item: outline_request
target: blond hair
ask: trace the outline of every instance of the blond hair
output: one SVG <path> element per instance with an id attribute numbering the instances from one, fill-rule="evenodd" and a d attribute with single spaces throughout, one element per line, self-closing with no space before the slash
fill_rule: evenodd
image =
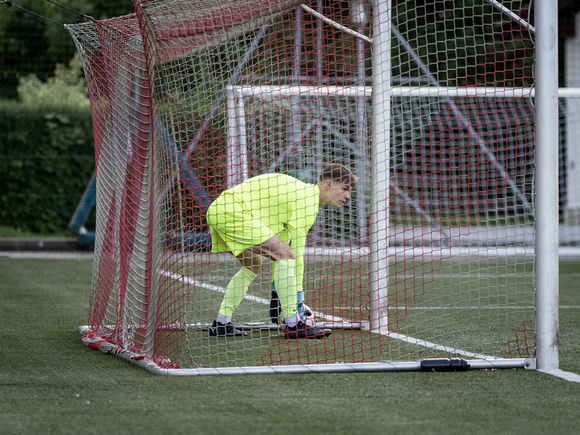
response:
<path id="1" fill-rule="evenodd" d="M 351 189 L 355 188 L 358 181 L 358 178 L 354 175 L 350 169 L 345 166 L 341 164 L 335 163 L 330 163 L 325 166 L 322 171 L 319 178 L 320 183 L 327 181 L 332 181 L 348 185 Z"/>

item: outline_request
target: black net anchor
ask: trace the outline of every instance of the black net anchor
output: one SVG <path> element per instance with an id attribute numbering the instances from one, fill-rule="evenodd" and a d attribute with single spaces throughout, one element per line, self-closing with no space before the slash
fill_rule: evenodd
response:
<path id="1" fill-rule="evenodd" d="M 466 360 L 458 358 L 440 358 L 438 359 L 429 359 L 421 361 L 421 372 L 452 372 L 467 371 L 470 366 Z"/>

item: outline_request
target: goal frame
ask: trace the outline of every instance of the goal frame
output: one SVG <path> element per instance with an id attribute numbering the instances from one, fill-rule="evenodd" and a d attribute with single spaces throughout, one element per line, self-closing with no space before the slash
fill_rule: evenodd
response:
<path id="1" fill-rule="evenodd" d="M 534 30 L 536 38 L 536 89 L 505 89 L 507 97 L 534 95 L 536 104 L 536 205 L 535 245 L 536 261 L 535 275 L 536 287 L 536 358 L 468 360 L 469 369 L 517 368 L 557 369 L 559 365 L 558 348 L 558 274 L 559 249 L 558 242 L 558 129 L 557 44 L 552 43 L 557 39 L 557 5 L 549 0 L 535 0 L 536 26 Z M 378 35 L 372 40 L 373 54 L 373 76 L 372 93 L 365 87 L 346 87 L 338 92 L 354 92 L 353 96 L 371 95 L 373 105 L 371 172 L 373 190 L 371 196 L 372 213 L 370 250 L 371 262 L 371 329 L 385 334 L 387 307 L 383 305 L 387 289 L 387 249 L 379 248 L 379 240 L 388 241 L 388 210 L 386 206 L 390 188 L 389 182 L 390 98 L 400 92 L 416 92 L 421 95 L 462 96 L 463 90 L 443 88 L 436 86 L 414 89 L 391 86 L 390 68 L 382 69 L 391 62 L 389 53 L 393 31 L 389 20 L 379 21 L 377 15 L 389 16 L 391 1 L 372 0 L 373 8 L 377 13 L 373 20 L 374 35 Z M 423 369 L 422 362 L 331 364 L 229 368 L 173 369 L 162 368 L 149 360 L 99 338 L 89 336 L 84 339 L 85 343 L 104 352 L 114 354 L 154 373 L 173 375 L 219 374 L 345 372 L 364 371 L 406 371 Z M 228 140 L 228 164 L 244 166 L 245 142 Z M 239 111 L 236 92 L 242 92 L 241 87 L 231 86 L 227 91 L 226 102 L 227 110 Z M 237 121 L 229 121 L 238 117 L 228 117 L 228 130 L 237 131 L 245 127 Z M 464 92 L 479 92 L 479 97 L 492 90 L 487 88 L 472 88 Z M 237 184 L 241 179 L 228 175 L 228 185 Z M 300 87 L 288 86 L 288 92 L 296 92 Z M 500 88 L 493 88 L 495 97 Z M 79 332 L 88 332 L 80 328 Z"/>
<path id="2" fill-rule="evenodd" d="M 537 80 L 535 88 L 484 88 L 454 89 L 431 86 L 419 88 L 395 87 L 391 85 L 390 69 L 383 66 L 390 65 L 391 30 L 389 13 L 391 2 L 372 1 L 376 13 L 373 18 L 374 36 L 372 41 L 373 51 L 373 76 L 372 87 L 317 87 L 287 86 L 279 87 L 278 92 L 289 95 L 314 92 L 348 96 L 372 95 L 373 112 L 371 141 L 374 145 L 372 159 L 372 205 L 385 204 L 389 189 L 389 148 L 389 130 L 390 97 L 400 95 L 461 97 L 492 94 L 508 97 L 535 97 L 536 109 L 536 141 L 537 145 L 535 253 L 536 257 L 536 361 L 532 364 L 528 361 L 523 362 L 524 367 L 532 365 L 539 370 L 557 369 L 559 365 L 558 332 L 559 328 L 558 308 L 559 292 L 557 274 L 559 258 L 558 231 L 558 59 L 557 44 L 552 43 L 557 39 L 557 5 L 547 0 L 537 0 L 535 10 L 536 25 L 532 30 L 536 38 L 536 72 Z M 386 329 L 388 310 L 379 303 L 385 300 L 388 276 L 386 249 L 378 248 L 378 236 L 383 235 L 382 240 L 388 240 L 388 210 L 375 210 L 371 215 L 376 217 L 371 223 L 373 237 L 370 244 L 371 256 L 370 264 L 375 266 L 371 269 L 371 330 Z M 257 87 L 231 86 L 228 92 L 228 110 L 238 110 L 235 93 L 253 93 Z M 243 162 L 243 144 L 238 144 L 239 153 L 232 153 L 230 164 Z M 376 18 L 381 15 L 381 10 L 389 19 L 382 21 Z M 236 149 L 236 143 L 228 144 L 228 148 Z"/>
<path id="3" fill-rule="evenodd" d="M 250 177 L 249 153 L 246 141 L 246 119 L 244 98 L 267 96 L 267 100 L 297 97 L 326 98 L 330 97 L 373 98 L 373 86 L 301 85 L 228 85 L 225 90 L 226 102 L 227 136 L 226 140 L 227 172 L 227 187 L 231 188 Z M 390 86 L 387 92 L 389 100 L 394 97 L 436 97 L 448 99 L 466 97 L 492 97 L 496 99 L 535 98 L 535 88 L 493 87 L 473 87 L 465 88 L 434 86 L 415 87 L 405 86 Z M 381 306 L 382 301 L 387 301 L 388 285 L 388 276 L 382 272 L 388 270 L 387 261 L 389 254 L 382 258 L 369 261 L 376 278 L 370 280 L 376 285 L 371 291 L 369 331 L 389 336 L 388 306 Z M 453 102 L 448 101 L 464 125 L 477 142 L 479 147 L 506 183 L 507 189 L 511 189 L 519 199 L 527 213 L 533 214 L 532 206 L 514 182 L 507 174 L 504 168 Z M 384 161 L 389 162 L 388 150 L 375 149 L 372 177 L 382 179 L 372 183 L 371 204 L 387 203 L 386 199 L 390 196 L 389 165 L 381 163 L 383 158 L 378 158 L 376 154 L 385 154 Z M 371 231 L 370 255 L 389 251 L 389 247 L 385 250 L 379 244 L 381 240 L 388 240 L 389 217 L 386 209 L 369 213 L 376 218 L 370 224 L 382 227 Z M 389 113 L 383 112 L 384 116 L 375 122 L 373 143 L 387 143 L 389 138 L 380 139 L 380 135 L 386 135 L 389 128 L 383 129 L 382 125 L 388 125 Z M 450 248 L 454 255 L 461 255 L 463 250 Z M 504 255 L 511 255 L 508 249 Z M 518 255 L 527 255 L 524 251 Z"/>

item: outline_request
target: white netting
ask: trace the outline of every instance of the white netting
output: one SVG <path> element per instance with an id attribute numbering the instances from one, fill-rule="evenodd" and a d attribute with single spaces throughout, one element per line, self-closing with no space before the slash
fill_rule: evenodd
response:
<path id="1" fill-rule="evenodd" d="M 168 366 L 205 367 L 370 362 L 460 355 L 473 358 L 524 357 L 534 354 L 534 108 L 532 102 L 534 47 L 529 31 L 489 5 L 397 2 L 371 26 L 369 2 L 319 2 L 304 9 L 292 1 L 136 1 L 136 15 L 69 27 L 83 59 L 92 100 L 97 158 L 98 222 L 89 334 Z M 281 326 L 272 323 L 269 312 L 272 283 L 271 263 L 267 261 L 232 317 L 235 325 L 249 334 L 243 337 L 212 337 L 208 335 L 229 282 L 241 266 L 230 253 L 209 253 L 210 237 L 204 213 L 222 191 L 258 174 L 278 172 L 315 184 L 322 167 L 331 162 L 344 164 L 360 178 L 346 207 L 322 209 L 308 235 L 305 253 L 304 289 L 317 323 L 335 331 L 323 340 L 286 340 Z M 390 178 L 383 184 L 371 165 L 385 157 L 371 127 L 374 114 L 372 64 L 377 61 L 370 41 L 389 28 L 391 87 L 386 87 L 390 133 L 388 147 Z M 375 264 L 377 251 L 387 254 L 388 268 Z M 337 26 L 308 12 L 315 8 Z M 522 2 L 504 1 L 505 7 L 519 9 Z M 377 192 L 386 193 L 387 204 L 378 202 Z M 375 293 L 377 275 L 386 284 Z"/>

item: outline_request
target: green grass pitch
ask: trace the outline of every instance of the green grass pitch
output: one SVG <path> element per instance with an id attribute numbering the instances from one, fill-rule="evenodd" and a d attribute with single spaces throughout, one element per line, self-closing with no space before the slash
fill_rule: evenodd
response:
<path id="1" fill-rule="evenodd" d="M 354 433 L 425 434 L 433 433 L 564 434 L 580 433 L 580 384 L 531 370 L 472 371 L 460 373 L 422 373 L 418 372 L 292 375 L 162 377 L 154 375 L 116 358 L 96 352 L 81 344 L 75 327 L 86 323 L 92 267 L 90 260 L 0 258 L 0 432 L 9 434 L 66 433 L 84 434 L 123 433 L 211 434 L 216 433 L 307 433 L 350 434 Z M 560 269 L 560 368 L 580 375 L 580 262 L 561 261 Z"/>

